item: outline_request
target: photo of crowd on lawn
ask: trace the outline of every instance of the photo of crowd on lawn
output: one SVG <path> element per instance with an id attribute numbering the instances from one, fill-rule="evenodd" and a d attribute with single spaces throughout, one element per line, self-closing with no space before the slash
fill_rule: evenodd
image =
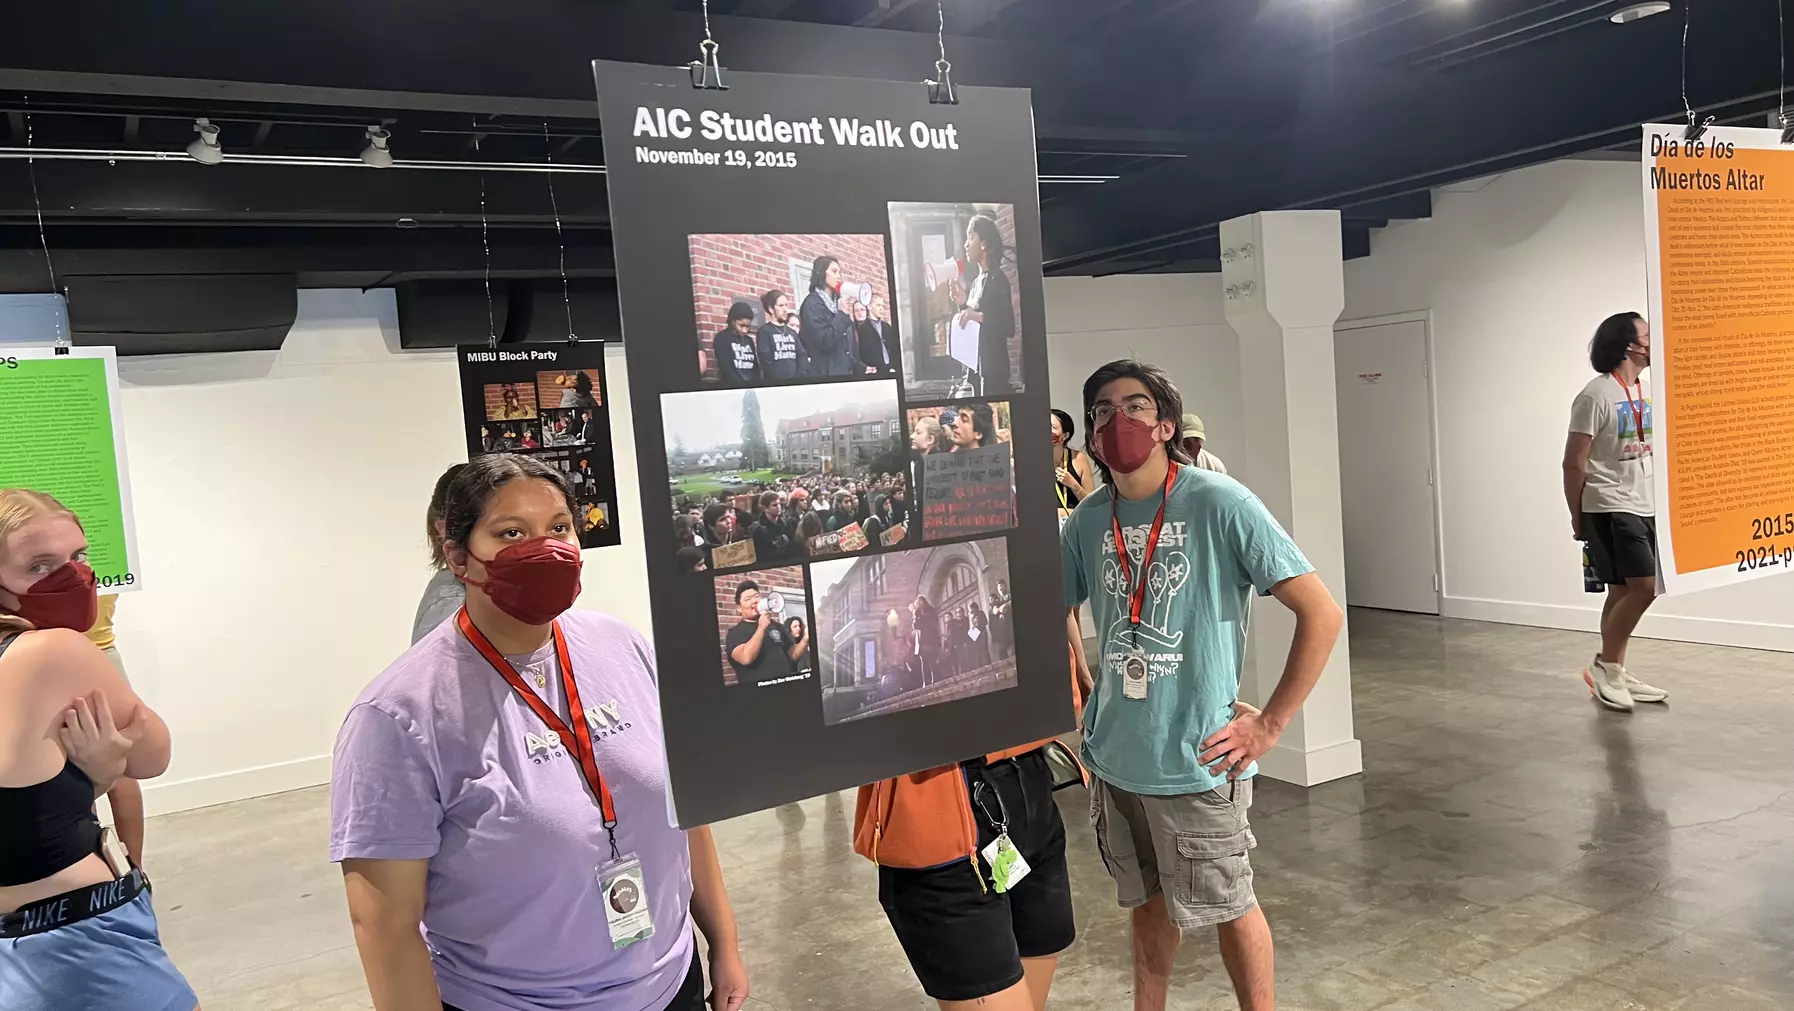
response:
<path id="1" fill-rule="evenodd" d="M 711 571 L 763 567 L 895 546 L 907 540 L 913 508 L 908 479 L 910 454 L 905 446 L 895 380 L 871 382 L 674 393 L 661 396 L 674 530 L 672 545 L 681 571 Z"/>
<path id="2" fill-rule="evenodd" d="M 895 274 L 897 321 L 907 337 L 901 345 L 905 391 L 913 398 L 946 399 L 998 396 L 1022 391 L 1021 285 L 1015 255 L 1016 224 L 1013 204 L 892 202 L 888 206 Z"/>
<path id="3" fill-rule="evenodd" d="M 997 538 L 814 563 L 810 567 L 816 626 L 815 662 L 827 725 L 981 695 L 1015 686 L 1017 677 L 1007 542 Z"/>
<path id="4" fill-rule="evenodd" d="M 892 314 L 883 235 L 813 235 L 700 234 L 689 238 L 700 375 L 706 380 L 731 388 L 836 377 L 895 376 L 901 351 Z"/>

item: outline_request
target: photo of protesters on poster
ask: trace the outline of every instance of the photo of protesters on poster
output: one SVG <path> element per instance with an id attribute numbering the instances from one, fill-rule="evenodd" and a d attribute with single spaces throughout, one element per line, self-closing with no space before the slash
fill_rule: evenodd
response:
<path id="1" fill-rule="evenodd" d="M 811 573 L 817 604 L 817 669 L 825 723 L 831 725 L 1009 689 L 1017 683 L 1014 630 L 1010 621 L 1008 547 L 1005 539 L 995 538 L 812 564 Z"/>
<path id="2" fill-rule="evenodd" d="M 663 394 L 661 400 L 675 538 L 668 548 L 678 554 L 685 571 L 718 571 L 780 564 L 895 545 L 907 536 L 912 509 L 896 382 L 888 381 Z"/>
<path id="3" fill-rule="evenodd" d="M 1016 223 L 1013 204 L 892 203 L 888 204 L 896 280 L 897 317 L 903 333 L 902 355 L 906 394 L 915 399 L 950 399 L 998 396 L 1022 392 L 1021 287 L 1014 256 Z"/>
<path id="4" fill-rule="evenodd" d="M 900 349 L 892 313 L 883 235 L 756 235 L 704 234 L 689 236 L 693 300 L 702 379 L 730 388 L 822 379 L 896 375 Z"/>
<path id="5" fill-rule="evenodd" d="M 721 670 L 724 684 L 765 687 L 809 679 L 813 672 L 813 654 L 810 630 L 810 614 L 804 572 L 802 565 L 759 570 L 716 578 L 714 583 L 718 637 L 722 652 Z"/>
<path id="6" fill-rule="evenodd" d="M 1011 407 L 1008 401 L 949 404 L 941 407 L 913 408 L 906 413 L 910 440 L 910 479 L 919 503 L 922 539 L 929 541 L 1011 529 L 1015 520 L 1014 465 L 1010 426 Z"/>

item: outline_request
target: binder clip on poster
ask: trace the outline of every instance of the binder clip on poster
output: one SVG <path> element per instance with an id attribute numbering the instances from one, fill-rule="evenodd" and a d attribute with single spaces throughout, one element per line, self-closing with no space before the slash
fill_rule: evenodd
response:
<path id="1" fill-rule="evenodd" d="M 937 42 L 939 55 L 935 64 L 936 78 L 924 81 L 928 89 L 930 105 L 958 105 L 958 99 L 951 77 L 951 63 L 947 60 L 944 45 L 944 0 L 937 0 Z"/>
<path id="2" fill-rule="evenodd" d="M 703 90 L 728 90 L 728 86 L 723 82 L 719 57 L 719 47 L 712 37 L 710 25 L 708 0 L 703 0 L 702 11 L 705 38 L 700 42 L 700 59 L 688 64 L 693 88 Z"/>

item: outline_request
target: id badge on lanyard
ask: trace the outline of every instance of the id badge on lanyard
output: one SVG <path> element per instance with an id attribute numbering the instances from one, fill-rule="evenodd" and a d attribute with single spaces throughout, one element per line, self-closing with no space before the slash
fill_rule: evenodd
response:
<path id="1" fill-rule="evenodd" d="M 573 720 L 571 727 L 526 685 L 516 669 L 473 624 L 464 606 L 455 619 L 462 634 L 521 698 L 531 711 L 573 751 L 578 767 L 598 805 L 609 842 L 609 859 L 597 864 L 594 882 L 602 895 L 612 947 L 618 951 L 654 935 L 644 870 L 637 854 L 620 852 L 616 837 L 617 817 L 614 799 L 598 767 L 589 725 L 582 716 L 584 712 L 564 636 L 557 620 L 551 627 L 563 688 Z"/>
<path id="2" fill-rule="evenodd" d="M 1150 684 L 1149 672 L 1145 656 L 1138 646 L 1137 633 L 1147 585 L 1147 575 L 1161 535 L 1168 498 L 1180 465 L 1175 461 L 1169 461 L 1161 502 L 1152 524 L 1139 567 L 1139 577 L 1136 583 L 1129 553 L 1118 517 L 1118 506 L 1112 490 L 1112 533 L 1124 586 L 1131 587 L 1128 597 L 1128 645 L 1109 658 L 1109 668 L 1121 681 L 1123 699 L 1146 700 Z"/>

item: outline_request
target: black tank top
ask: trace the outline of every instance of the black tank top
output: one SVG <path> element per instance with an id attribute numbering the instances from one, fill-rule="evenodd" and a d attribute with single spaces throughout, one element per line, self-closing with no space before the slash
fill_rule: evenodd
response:
<path id="1" fill-rule="evenodd" d="M 0 787 L 0 832 L 0 887 L 22 885 L 41 880 L 67 868 L 99 850 L 101 829 L 94 812 L 94 783 L 71 762 L 66 762 L 61 771 L 49 780 L 23 787 Z M 16 634 L 0 637 L 0 656 L 17 638 Z"/>
<path id="2" fill-rule="evenodd" d="M 1055 485 L 1059 508 L 1069 509 L 1074 507 L 1080 502 L 1082 497 L 1080 493 L 1058 482 L 1055 477 Z M 1065 459 L 1065 467 L 1073 476 L 1082 482 L 1083 476 L 1077 472 L 1075 464 L 1075 454 L 1067 449 Z"/>

